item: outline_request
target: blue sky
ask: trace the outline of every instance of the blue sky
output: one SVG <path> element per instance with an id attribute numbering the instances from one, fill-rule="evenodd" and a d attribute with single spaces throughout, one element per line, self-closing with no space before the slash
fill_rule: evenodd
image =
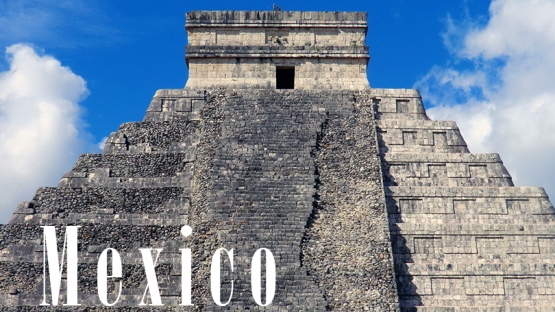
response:
<path id="1" fill-rule="evenodd" d="M 37 186 L 56 185 L 64 171 L 68 171 L 80 153 L 99 152 L 98 143 L 125 122 L 141 120 L 156 89 L 185 87 L 187 70 L 184 60 L 184 48 L 187 42 L 184 13 L 193 10 L 270 10 L 274 2 L 248 1 L 168 1 L 0 0 L 0 49 L 7 49 L 5 57 L 0 59 L 0 222 L 6 222 L 18 202 L 31 199 Z M 369 15 L 368 45 L 371 57 L 367 75 L 373 88 L 420 88 L 433 117 L 456 120 L 473 152 L 499 152 L 519 185 L 543 186 L 555 193 L 555 168 L 550 160 L 555 156 L 555 139 L 547 139 L 555 129 L 553 105 L 555 98 L 555 60 L 550 56 L 555 40 L 555 9 L 552 1 L 482 0 L 451 1 L 429 0 L 393 0 L 389 1 L 282 1 L 275 3 L 285 10 L 336 11 L 366 11 Z"/>
<path id="2" fill-rule="evenodd" d="M 187 78 L 187 70 L 184 60 L 184 49 L 186 38 L 184 13 L 193 10 L 271 10 L 273 2 L 249 1 L 98 1 L 67 1 L 65 5 L 54 4 L 64 2 L 55 0 L 37 1 L 21 0 L 17 6 L 17 19 L 25 18 L 25 14 L 30 14 L 28 18 L 38 19 L 35 15 L 49 14 L 48 20 L 41 23 L 21 23 L 22 27 L 10 35 L 0 36 L 1 46 L 6 47 L 15 43 L 29 43 L 42 53 L 52 55 L 75 73 L 86 80 L 90 95 L 80 104 L 86 108 L 84 118 L 89 125 L 88 129 L 98 141 L 115 129 L 124 121 L 141 120 L 147 104 L 157 88 L 183 88 Z M 464 18 L 467 12 L 478 17 L 487 15 L 488 4 L 484 1 L 392 1 L 282 1 L 278 3 L 284 10 L 351 11 L 365 11 L 369 13 L 368 45 L 372 51 L 368 77 L 372 86 L 409 88 L 434 65 L 444 63 L 448 57 L 448 52 L 444 46 L 440 34 L 445 28 L 445 21 L 448 14 L 456 18 Z M 8 7 L 17 5 L 3 4 Z"/>

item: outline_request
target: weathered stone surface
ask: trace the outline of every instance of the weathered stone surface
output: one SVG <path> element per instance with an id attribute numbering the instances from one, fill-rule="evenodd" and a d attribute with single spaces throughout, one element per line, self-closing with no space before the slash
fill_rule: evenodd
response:
<path id="1" fill-rule="evenodd" d="M 365 13 L 325 12 L 193 12 L 187 14 L 188 48 L 186 56 L 191 76 L 185 89 L 156 91 L 142 122 L 124 124 L 108 138 L 102 154 L 81 155 L 73 169 L 63 175 L 58 187 L 40 188 L 30 201 L 18 205 L 9 224 L 0 226 L 0 311 L 35 311 L 51 309 L 41 306 L 43 286 L 42 225 L 55 225 L 60 239 L 67 225 L 79 225 L 79 307 L 59 307 L 55 310 L 102 311 L 133 311 L 154 309 L 137 307 L 147 285 L 138 248 L 163 248 L 156 270 L 164 307 L 156 311 L 190 310 L 199 311 L 242 310 L 269 311 L 555 311 L 555 278 L 554 209 L 543 188 L 515 187 L 498 154 L 471 154 L 454 121 L 432 121 L 427 116 L 417 89 L 370 89 L 366 77 L 367 49 L 364 45 L 367 23 Z M 96 261 L 105 248 L 117 248 L 123 260 L 122 297 L 116 308 L 103 307 L 96 294 Z M 276 297 L 269 307 L 259 307 L 252 298 L 250 286 L 250 260 L 257 248 L 269 248 L 275 256 L 277 271 Z M 215 306 L 210 294 L 210 263 L 213 252 L 220 247 L 234 250 L 234 272 L 225 260 L 222 266 L 222 297 L 228 297 L 232 279 L 235 291 L 229 307 Z M 192 248 L 193 308 L 178 307 L 181 302 L 181 248 Z M 295 66 L 295 90 L 276 90 L 276 66 Z M 194 234 L 184 239 L 180 233 L 182 225 L 191 225 Z"/>
<path id="2" fill-rule="evenodd" d="M 374 90 L 377 113 L 381 155 L 396 274 L 401 310 L 406 311 L 524 311 L 551 311 L 555 309 L 552 287 L 555 276 L 555 265 L 551 259 L 555 219 L 554 210 L 543 188 L 515 187 L 498 154 L 470 154 L 454 122 L 430 121 L 426 116 L 416 91 L 409 103 L 406 95 L 392 90 Z"/>
<path id="3" fill-rule="evenodd" d="M 215 86 L 238 88 L 276 88 L 276 67 L 286 66 L 295 68 L 295 88 L 307 90 L 337 89 L 341 90 L 366 90 L 370 87 L 365 74 L 369 57 L 366 45 L 367 13 L 357 12 L 300 12 L 228 11 L 216 12 L 194 11 L 187 14 L 186 28 L 188 35 L 188 43 L 186 57 L 189 70 L 189 77 L 186 88 L 211 88 Z"/>
<path id="4" fill-rule="evenodd" d="M 209 294 L 209 264 L 212 253 L 219 247 L 235 248 L 235 273 L 224 275 L 235 280 L 232 310 L 257 309 L 250 295 L 250 259 L 255 250 L 263 247 L 272 250 L 276 259 L 278 288 L 271 310 L 300 308 L 305 310 L 354 309 L 365 307 L 370 309 L 395 310 L 397 302 L 383 193 L 380 178 L 381 174 L 375 141 L 375 127 L 372 122 L 372 104 L 367 95 L 344 91 L 207 90 L 201 111 L 189 116 L 199 116 L 198 121 L 181 123 L 186 130 L 194 123 L 194 131 L 181 130 L 175 121 L 149 121 L 144 125 L 122 126 L 118 133 L 124 133 L 130 147 L 147 141 L 154 146 L 171 146 L 150 133 L 156 133 L 153 127 L 168 127 L 179 133 L 176 138 L 185 142 L 191 135 L 198 138 L 190 151 L 195 157 L 185 157 L 184 153 L 169 149 L 157 151 L 107 148 L 104 155 L 88 155 L 81 157 L 71 173 L 63 179 L 86 179 L 87 175 L 98 174 L 98 168 L 108 168 L 96 183 L 104 187 L 61 187 L 39 189 L 34 199 L 17 210 L 11 224 L 3 227 L 1 262 L 11 274 L 26 275 L 20 281 L 10 284 L 22 294 L 14 295 L 10 287 L 0 287 L 0 296 L 15 296 L 22 305 L 38 305 L 40 287 L 42 262 L 40 241 L 42 232 L 38 225 L 80 225 L 81 290 L 84 304 L 99 306 L 92 290 L 95 286 L 90 269 L 100 251 L 111 246 L 119 250 L 127 266 L 140 264 L 139 247 L 165 248 L 160 265 L 170 265 L 171 275 L 160 274 L 159 278 L 179 287 L 179 247 L 192 246 L 194 258 L 194 297 L 198 308 L 204 310 L 216 309 Z M 191 164 L 187 186 L 171 185 L 165 187 L 131 188 L 106 184 L 113 174 L 122 179 L 136 178 L 159 179 L 183 163 Z M 326 126 L 338 121 L 333 130 L 347 133 L 361 150 L 335 151 L 336 160 L 318 161 L 319 149 L 326 150 L 318 138 Z M 327 165 L 342 166 L 347 155 L 358 158 L 354 164 L 335 173 L 346 179 L 345 193 L 327 198 L 324 192 L 320 195 L 314 186 L 328 187 L 327 183 L 317 182 L 320 171 L 326 172 Z M 327 259 L 324 264 L 335 264 L 335 270 L 324 270 L 314 248 L 319 248 L 322 232 L 316 225 L 332 218 L 343 236 L 333 238 L 335 256 Z M 137 305 L 143 284 L 128 281 L 121 305 Z M 179 303 L 179 292 L 163 286 L 161 291 L 168 304 Z M 179 237 L 179 224 L 190 224 L 196 232 L 188 241 Z M 323 212 L 315 199 L 321 196 L 328 202 L 337 204 L 332 213 Z M 13 270 L 13 262 L 19 256 L 30 269 L 23 272 Z M 352 256 L 349 252 L 356 253 L 360 259 L 358 265 L 342 267 Z M 364 191 L 364 204 L 348 193 Z M 127 215 L 144 215 L 147 221 L 124 217 Z M 127 278 L 137 281 L 136 273 L 125 273 Z M 340 147 L 344 138 L 340 136 L 333 144 Z M 353 212 L 360 219 L 353 224 Z M 375 156 L 366 158 L 365 151 Z M 86 215 L 98 217 L 82 219 Z M 169 133 L 166 128 L 159 133 Z"/>
<path id="5" fill-rule="evenodd" d="M 313 211 L 302 244 L 302 263 L 320 287 L 328 304 L 327 308 L 333 310 L 356 310 L 366 307 L 372 310 L 386 311 L 394 310 L 396 297 L 394 285 L 389 283 L 394 273 L 389 266 L 390 245 L 386 238 L 389 236 L 382 225 L 386 220 L 379 164 L 377 160 L 376 135 L 372 112 L 372 103 L 365 98 L 363 94 L 356 94 L 357 100 L 349 114 L 337 115 L 328 115 L 322 127 L 314 154 L 318 173 Z"/>

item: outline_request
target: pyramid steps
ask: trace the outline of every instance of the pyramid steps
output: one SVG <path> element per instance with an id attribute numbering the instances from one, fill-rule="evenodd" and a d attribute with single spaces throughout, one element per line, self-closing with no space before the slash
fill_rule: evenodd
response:
<path id="1" fill-rule="evenodd" d="M 555 281 L 555 262 L 550 259 L 555 251 L 555 210 L 543 188 L 514 186 L 510 175 L 497 154 L 470 154 L 455 123 L 450 121 L 433 121 L 427 119 L 420 99 L 416 95 L 410 101 L 390 90 L 384 90 L 375 99 L 378 109 L 376 116 L 385 118 L 378 121 L 379 141 L 387 205 L 401 311 L 553 311 L 555 295 L 552 285 Z M 380 115 L 381 101 L 386 102 L 387 113 Z"/>

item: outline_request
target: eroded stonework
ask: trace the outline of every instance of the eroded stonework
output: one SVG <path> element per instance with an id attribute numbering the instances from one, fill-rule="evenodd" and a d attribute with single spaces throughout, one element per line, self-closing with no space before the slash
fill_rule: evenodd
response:
<path id="1" fill-rule="evenodd" d="M 194 11 L 187 14 L 187 23 L 188 43 L 186 57 L 189 70 L 189 77 L 186 88 L 210 88 L 216 86 L 239 88 L 276 88 L 276 67 L 295 67 L 295 89 L 314 90 L 366 90 L 370 88 L 366 75 L 369 56 L 366 44 L 367 14 L 359 12 L 328 12 L 248 11 Z"/>
<path id="2" fill-rule="evenodd" d="M 30 307 L 40 304 L 42 289 L 42 225 L 80 225 L 79 301 L 84 306 L 102 308 L 96 294 L 95 265 L 100 252 L 109 246 L 120 251 L 124 266 L 124 289 L 119 306 L 137 307 L 146 285 L 138 248 L 164 248 L 157 271 L 164 304 L 177 306 L 180 302 L 180 248 L 191 247 L 193 251 L 193 297 L 197 310 L 357 310 L 365 307 L 372 310 L 393 311 L 397 310 L 397 295 L 377 145 L 372 101 L 368 91 L 245 90 L 219 89 L 213 90 L 160 90 L 152 101 L 144 122 L 123 124 L 107 141 L 103 155 L 82 155 L 71 172 L 65 174 L 57 188 L 40 188 L 33 200 L 20 206 L 9 224 L 2 227 L 2 264 L 12 277 L 0 285 L 2 303 Z M 250 263 L 252 255 L 259 248 L 269 248 L 275 256 L 277 271 L 277 290 L 272 306 L 261 308 L 255 304 L 250 291 Z M 224 271 L 223 297 L 229 296 L 229 280 L 234 279 L 234 295 L 230 307 L 220 308 L 213 303 L 209 290 L 209 266 L 212 253 L 219 247 L 235 250 L 234 273 Z M 184 223 L 195 229 L 192 239 L 184 239 L 178 233 Z M 191 110 L 177 109 L 176 103 L 189 103 Z M 344 139 L 350 143 L 342 148 Z"/>
<path id="3" fill-rule="evenodd" d="M 426 115 L 417 90 L 373 90 L 377 107 L 377 125 L 384 180 L 401 310 L 412 311 L 417 307 L 421 311 L 555 311 L 554 298 L 555 264 L 552 259 L 555 228 L 554 209 L 542 187 L 515 187 L 498 154 L 470 154 L 454 122 L 430 120 Z"/>
<path id="4" fill-rule="evenodd" d="M 60 310 L 143 310 L 138 306 L 147 283 L 138 248 L 163 248 L 156 270 L 164 307 L 156 310 L 218 311 L 222 310 L 307 311 L 555 311 L 555 264 L 551 257 L 555 250 L 554 210 L 543 188 L 515 187 L 498 154 L 471 154 L 454 121 L 430 121 L 417 90 L 370 88 L 365 76 L 369 50 L 365 47 L 366 13 L 294 12 L 195 12 L 187 13 L 189 81 L 183 90 L 157 90 L 142 122 L 125 123 L 109 137 L 102 154 L 83 154 L 56 187 L 40 188 L 31 200 L 18 205 L 9 224 L 0 226 L 0 311 L 34 311 L 51 309 L 39 306 L 43 292 L 43 225 L 57 225 L 60 244 L 65 225 L 79 225 L 79 307 L 56 307 Z M 123 263 L 123 295 L 115 308 L 103 307 L 97 296 L 96 265 L 100 252 L 109 247 L 119 250 Z M 276 296 L 269 307 L 259 307 L 253 300 L 250 287 L 250 260 L 257 248 L 270 248 L 276 260 L 277 274 Z M 223 263 L 222 298 L 228 297 L 232 279 L 235 290 L 229 307 L 215 306 L 210 294 L 210 263 L 213 252 L 220 247 L 235 250 L 234 273 Z M 181 248 L 193 249 L 193 307 L 181 307 Z M 293 88 L 276 90 L 280 68 L 293 69 Z M 194 234 L 185 239 L 179 234 L 182 225 L 191 225 Z M 65 280 L 60 301 L 65 302 Z"/>

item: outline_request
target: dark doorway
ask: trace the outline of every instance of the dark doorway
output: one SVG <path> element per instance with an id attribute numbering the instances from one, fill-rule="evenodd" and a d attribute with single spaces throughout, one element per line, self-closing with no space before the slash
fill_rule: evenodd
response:
<path id="1" fill-rule="evenodd" d="M 295 67 L 286 66 L 276 66 L 276 89 L 294 89 L 295 71 Z"/>

